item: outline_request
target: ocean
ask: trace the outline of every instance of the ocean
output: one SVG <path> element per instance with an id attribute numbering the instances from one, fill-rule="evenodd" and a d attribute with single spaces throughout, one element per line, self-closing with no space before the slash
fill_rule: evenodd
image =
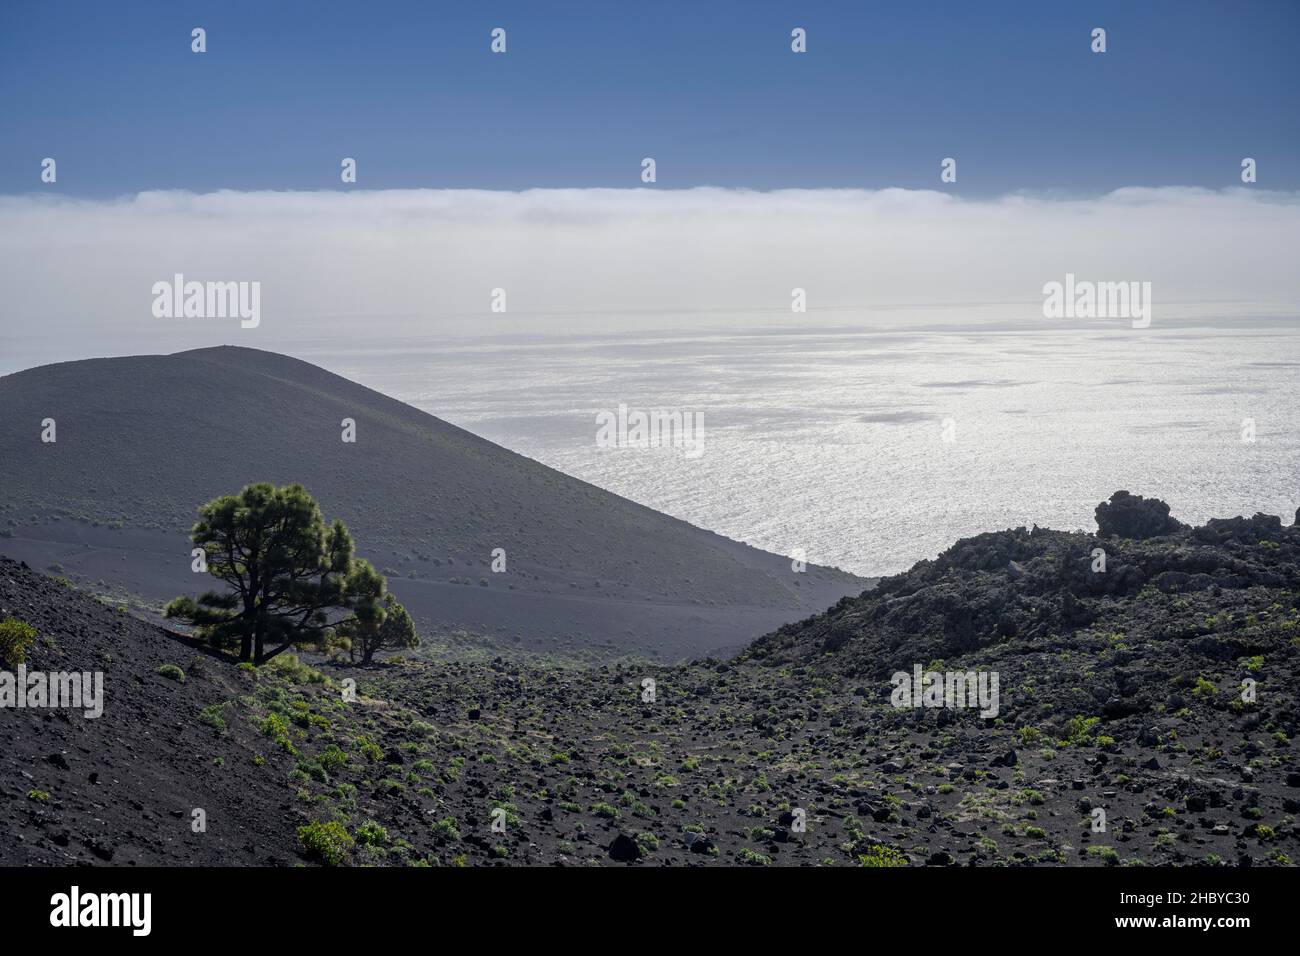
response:
<path id="1" fill-rule="evenodd" d="M 705 528 L 765 549 L 866 575 L 892 574 L 939 553 L 961 537 L 1018 525 L 1094 529 L 1093 508 L 1117 489 L 1164 498 L 1185 522 L 1264 511 L 1290 522 L 1300 502 L 1300 321 L 1160 323 L 1139 331 L 1125 325 L 779 329 L 418 340 L 302 351 L 297 354 L 563 472 Z M 621 404 L 632 410 L 676 412 L 702 425 L 698 455 L 686 447 L 614 447 L 598 441 L 598 416 L 617 414 Z"/>

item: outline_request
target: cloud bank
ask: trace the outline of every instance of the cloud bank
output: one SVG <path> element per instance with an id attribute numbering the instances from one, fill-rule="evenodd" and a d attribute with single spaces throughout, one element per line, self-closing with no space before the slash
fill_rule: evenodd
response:
<path id="1" fill-rule="evenodd" d="M 450 333 L 537 334 L 691 326 L 906 324 L 942 305 L 950 322 L 988 314 L 1031 320 L 1040 313 L 1043 284 L 1069 272 L 1095 280 L 1152 282 L 1156 322 L 1199 308 L 1224 311 L 1300 311 L 1300 194 L 1237 188 L 1221 191 L 1169 187 L 1125 189 L 1088 199 L 1014 195 L 992 200 L 967 200 L 935 191 L 794 190 L 759 192 L 715 188 L 618 190 L 267 192 L 149 192 L 114 200 L 81 200 L 48 196 L 0 197 L 1 340 L 12 353 L 62 357 L 178 349 L 222 342 L 277 348 L 309 340 L 439 336 Z M 230 322 L 154 318 L 151 286 L 178 273 L 197 281 L 259 281 L 263 321 L 254 331 Z M 791 289 L 806 289 L 808 313 L 791 314 Z M 490 312 L 492 289 L 506 289 L 506 314 Z"/>

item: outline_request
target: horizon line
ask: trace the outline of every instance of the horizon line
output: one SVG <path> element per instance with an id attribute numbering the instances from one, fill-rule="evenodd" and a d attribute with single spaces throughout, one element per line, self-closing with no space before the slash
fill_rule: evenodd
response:
<path id="1" fill-rule="evenodd" d="M 1270 189 L 1251 184 L 1228 184 L 1218 187 L 1172 183 L 1153 185 L 1126 185 L 1098 191 L 1076 191 L 1061 187 L 1027 188 L 996 193 L 965 195 L 956 190 L 899 186 L 785 186 L 762 188 L 704 183 L 685 186 L 638 185 L 634 186 L 535 186 L 508 188 L 421 185 L 417 186 L 302 188 L 255 188 L 223 187 L 205 190 L 182 188 L 148 189 L 100 195 L 85 195 L 48 188 L 17 192 L 0 192 L 0 200 L 41 199 L 104 203 L 122 202 L 153 196 L 205 198 L 231 195 L 252 196 L 345 196 L 355 194 L 372 195 L 402 193 L 450 193 L 466 195 L 520 196 L 535 194 L 593 193 L 627 195 L 646 194 L 724 193 L 740 196 L 776 196 L 788 194 L 905 195 L 941 197 L 949 201 L 975 204 L 1015 200 L 1064 203 L 1108 199 L 1154 193 L 1209 197 L 1253 195 L 1262 199 L 1277 198 L 1300 200 L 1300 189 Z"/>

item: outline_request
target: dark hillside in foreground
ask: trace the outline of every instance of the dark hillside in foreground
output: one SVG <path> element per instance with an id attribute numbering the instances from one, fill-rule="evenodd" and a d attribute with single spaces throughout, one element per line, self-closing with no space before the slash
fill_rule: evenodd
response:
<path id="1" fill-rule="evenodd" d="M 99 721 L 58 712 L 0 711 L 0 863 L 319 862 L 296 837 L 303 824 L 328 824 L 343 835 L 339 863 L 398 865 L 1140 865 L 1291 865 L 1300 853 L 1300 777 L 1294 742 L 1300 720 L 1300 529 L 1259 515 L 1138 540 L 1024 529 L 976 536 L 884 583 L 881 590 L 758 640 L 741 658 L 670 667 L 556 669 L 499 660 L 488 663 L 394 661 L 373 669 L 324 666 L 327 681 L 287 662 L 254 670 L 216 659 L 37 573 L 0 559 L 0 616 L 15 615 L 37 626 L 32 666 L 105 670 L 107 700 Z M 891 704 L 890 671 L 913 667 L 999 673 L 999 711 L 987 721 L 968 709 L 898 709 Z M 191 836 L 187 816 L 195 806 L 208 808 L 209 833 Z M 1104 576 L 1091 571 L 1091 551 L 1101 546 L 1110 556 Z M 356 678 L 361 698 L 342 703 L 341 681 Z M 186 671 L 184 685 L 157 673 L 168 662 Z M 1256 681 L 1255 701 L 1241 699 L 1242 680 Z M 494 812 L 506 821 L 504 834 L 491 830 Z M 1093 830 L 1100 809 L 1107 829 Z"/>
<path id="2" fill-rule="evenodd" d="M 254 481 L 299 482 L 319 501 L 328 518 L 341 517 L 426 633 L 465 632 L 490 650 L 518 648 L 586 659 L 639 655 L 670 659 L 742 647 L 753 635 L 806 615 L 871 582 L 817 566 L 795 575 L 788 559 L 745 546 L 588 485 L 306 362 L 254 349 L 224 347 L 176 354 L 81 361 L 40 367 L 0 378 L 0 531 L 0 551 L 102 591 L 123 590 L 156 602 L 195 588 L 186 536 L 201 503 Z M 57 443 L 41 443 L 41 422 L 48 417 L 57 421 Z M 506 550 L 507 574 L 490 572 L 494 548 Z M 340 422 L 355 419 L 357 442 L 343 443 Z"/>
<path id="3" fill-rule="evenodd" d="M 0 619 L 13 618 L 34 626 L 38 637 L 25 657 L 28 672 L 103 672 L 103 715 L 88 720 L 81 709 L 0 709 L 0 863 L 11 865 L 289 864 L 298 860 L 291 790 L 285 785 L 291 766 L 271 749 L 247 720 L 234 725 L 220 747 L 213 747 L 215 732 L 200 716 L 205 708 L 252 692 L 252 676 L 58 581 L 0 557 Z M 191 814 L 196 807 L 206 811 L 210 828 L 202 836 L 191 831 Z M 182 667 L 186 678 L 182 684 L 157 672 L 166 665 Z M 253 763 L 260 752 L 270 756 L 270 767 Z M 18 668 L 0 661 L 0 668 L 14 675 Z"/>

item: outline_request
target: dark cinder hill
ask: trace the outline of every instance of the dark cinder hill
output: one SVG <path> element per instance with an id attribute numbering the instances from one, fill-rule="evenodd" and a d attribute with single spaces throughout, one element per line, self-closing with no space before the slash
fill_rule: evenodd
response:
<path id="1" fill-rule="evenodd" d="M 95 589 L 127 592 L 154 602 L 201 586 L 190 571 L 187 532 L 201 503 L 253 481 L 300 482 L 317 498 L 328 518 L 341 517 L 353 531 L 361 552 L 389 575 L 391 587 L 438 642 L 482 647 L 491 652 L 515 646 L 586 659 L 638 654 L 670 659 L 741 646 L 755 636 L 861 590 L 870 582 L 828 568 L 793 574 L 788 559 L 744 546 L 576 480 L 372 390 L 291 357 L 245 348 L 223 347 L 181 353 L 60 363 L 0 378 L 0 551 Z M 490 573 L 494 548 L 506 550 L 508 573 Z M 41 442 L 42 421 L 50 417 L 57 424 L 57 442 Z M 340 440 L 345 417 L 356 420 L 356 443 Z"/>

